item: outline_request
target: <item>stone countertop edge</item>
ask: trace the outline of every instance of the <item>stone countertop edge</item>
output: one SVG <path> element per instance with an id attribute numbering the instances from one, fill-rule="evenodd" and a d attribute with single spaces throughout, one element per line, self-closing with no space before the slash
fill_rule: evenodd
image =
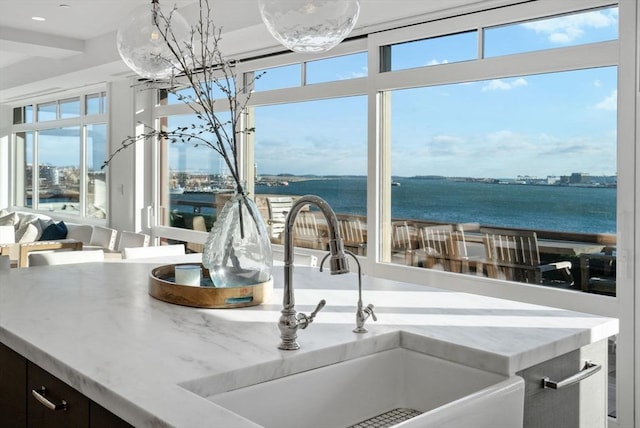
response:
<path id="1" fill-rule="evenodd" d="M 376 306 L 378 322 L 367 321 L 369 333 L 353 334 L 357 296 L 357 277 L 353 274 L 332 276 L 313 268 L 295 268 L 296 310 L 310 313 L 321 297 L 327 299 L 327 305 L 309 328 L 298 332 L 299 351 L 280 351 L 277 325 L 282 297 L 282 268 L 274 267 L 274 292 L 269 302 L 259 306 L 239 309 L 205 309 L 189 308 L 158 301 L 147 294 L 150 265 L 142 263 L 88 263 L 75 265 L 0 270 L 0 341 L 132 424 L 137 427 L 199 427 L 203 425 L 231 427 L 256 427 L 253 423 L 203 398 L 211 391 L 197 391 L 203 384 L 213 387 L 253 380 L 302 371 L 308 363 L 325 364 L 400 345 L 474 367 L 508 375 L 618 333 L 618 320 L 575 312 L 369 277 L 363 277 L 363 300 Z"/>

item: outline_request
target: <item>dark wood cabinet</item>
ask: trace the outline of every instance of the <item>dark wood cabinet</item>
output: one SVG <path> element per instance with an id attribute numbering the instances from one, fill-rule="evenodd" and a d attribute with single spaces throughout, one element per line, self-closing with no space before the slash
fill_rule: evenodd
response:
<path id="1" fill-rule="evenodd" d="M 123 420 L 51 374 L 26 359 L 0 342 L 0 426 L 20 428 L 55 428 L 59 427 L 90 428 L 128 428 L 132 426 Z"/>
<path id="2" fill-rule="evenodd" d="M 0 426 L 7 426 L 26 427 L 27 402 L 25 391 L 27 380 L 27 360 L 1 343 L 0 344 Z"/>
<path id="3" fill-rule="evenodd" d="M 103 407 L 92 401 L 90 404 L 90 419 L 89 424 L 90 428 L 132 428 L 132 426 L 120 418 Z"/>

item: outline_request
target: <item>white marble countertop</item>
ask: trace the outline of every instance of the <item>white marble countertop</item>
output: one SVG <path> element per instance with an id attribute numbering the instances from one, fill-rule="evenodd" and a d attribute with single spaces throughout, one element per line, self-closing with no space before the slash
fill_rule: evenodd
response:
<path id="1" fill-rule="evenodd" d="M 189 308 L 158 301 L 147 294 L 148 278 L 152 263 L 89 263 L 73 265 L 0 270 L 0 341 L 136 426 L 219 427 L 251 427 L 255 425 L 180 386 L 199 379 L 231 379 L 240 370 L 283 372 L 294 370 L 302 355 L 328 359 L 328 349 L 339 350 L 342 359 L 357 355 L 358 344 L 383 348 L 390 343 L 419 337 L 426 352 L 465 364 L 505 374 L 510 374 L 617 333 L 617 320 L 562 310 L 402 283 L 365 276 L 363 280 L 363 301 L 375 305 L 378 322 L 367 321 L 368 334 L 353 334 L 357 296 L 357 276 L 353 274 L 332 276 L 315 268 L 295 267 L 296 310 L 309 314 L 321 298 L 327 299 L 327 305 L 309 328 L 298 332 L 299 351 L 278 351 L 279 335 L 277 325 L 282 298 L 283 274 L 281 266 L 274 269 L 274 295 L 268 304 L 248 308 L 219 310 Z"/>

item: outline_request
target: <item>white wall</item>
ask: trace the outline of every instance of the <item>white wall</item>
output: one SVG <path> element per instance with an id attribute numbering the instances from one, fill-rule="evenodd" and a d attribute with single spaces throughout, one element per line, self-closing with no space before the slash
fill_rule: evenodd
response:
<path id="1" fill-rule="evenodd" d="M 107 169 L 109 188 L 108 212 L 109 226 L 116 229 L 133 231 L 135 227 L 134 220 L 130 214 L 134 212 L 135 182 L 134 150 L 124 150 L 113 158 Z M 109 152 L 114 152 L 126 138 L 134 133 L 134 106 L 133 93 L 131 89 L 131 82 L 126 80 L 109 83 L 108 93 L 109 101 Z"/>
<path id="2" fill-rule="evenodd" d="M 140 141 L 115 155 L 108 166 L 109 196 L 109 223 L 110 227 L 120 230 L 149 232 L 147 218 L 147 207 L 152 206 L 154 189 L 153 180 L 153 145 L 151 141 Z M 140 89 L 135 80 L 120 80 L 109 84 L 109 152 L 114 153 L 128 137 L 145 132 L 142 123 L 152 124 L 154 100 L 153 91 Z"/>
<path id="3" fill-rule="evenodd" d="M 10 172 L 10 167 L 9 148 L 12 117 L 12 108 L 5 106 L 0 106 L 0 208 L 4 208 L 9 206 Z"/>

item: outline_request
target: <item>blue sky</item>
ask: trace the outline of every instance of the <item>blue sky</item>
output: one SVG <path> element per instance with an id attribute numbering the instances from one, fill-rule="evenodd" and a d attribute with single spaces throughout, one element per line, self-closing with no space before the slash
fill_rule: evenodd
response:
<path id="1" fill-rule="evenodd" d="M 401 176 L 430 175 L 497 177 L 564 175 L 574 172 L 612 175 L 616 173 L 616 128 L 617 68 L 611 67 L 541 75 L 534 75 L 397 91 L 392 92 L 392 174 Z M 256 112 L 256 159 L 259 173 L 330 174 L 366 174 L 366 97 L 352 97 L 347 99 L 318 101 L 288 105 L 259 107 Z M 567 46 L 617 38 L 617 8 L 491 29 L 486 32 L 485 56 L 498 56 L 517 52 Z M 393 47 L 393 69 L 442 64 L 476 58 L 476 34 L 463 34 Z M 366 58 L 356 55 L 340 62 L 315 62 L 310 69 L 314 80 L 337 80 L 366 74 Z M 259 83 L 266 87 L 299 85 L 299 71 L 294 67 L 281 70 L 270 70 Z M 209 154 L 189 150 L 187 169 L 217 169 L 218 162 Z"/>

